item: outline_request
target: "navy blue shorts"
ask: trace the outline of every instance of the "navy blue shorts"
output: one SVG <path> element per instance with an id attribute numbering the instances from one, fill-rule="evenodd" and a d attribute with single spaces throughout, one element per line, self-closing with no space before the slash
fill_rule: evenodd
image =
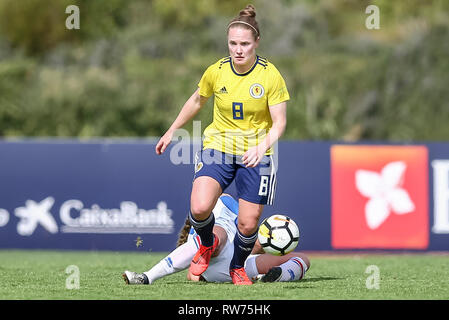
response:
<path id="1" fill-rule="evenodd" d="M 235 180 L 238 198 L 254 203 L 266 205 L 272 205 L 274 201 L 276 182 L 276 170 L 273 163 L 273 157 L 265 155 L 259 164 L 255 167 L 245 167 L 242 161 L 242 156 L 238 156 L 224 153 L 213 149 L 206 149 L 197 153 L 195 157 L 195 172 L 194 179 L 203 176 L 207 176 L 217 180 L 223 191 Z"/>

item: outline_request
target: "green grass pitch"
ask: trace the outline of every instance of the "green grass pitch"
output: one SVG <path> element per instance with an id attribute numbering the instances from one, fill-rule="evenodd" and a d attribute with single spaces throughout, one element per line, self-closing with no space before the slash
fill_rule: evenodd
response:
<path id="1" fill-rule="evenodd" d="M 274 283 L 256 283 L 251 286 L 238 287 L 230 283 L 220 284 L 187 281 L 185 271 L 160 279 L 150 286 L 126 286 L 120 274 L 126 269 L 139 272 L 147 270 L 166 255 L 162 253 L 83 251 L 10 250 L 0 250 L 0 300 L 27 300 L 31 299 L 48 300 L 59 299 L 94 300 L 135 300 L 139 299 L 156 300 L 293 300 L 381 300 L 407 300 L 411 299 L 426 300 L 449 299 L 449 254 L 326 254 L 310 253 L 311 267 L 304 279 L 298 282 Z M 73 265 L 79 269 L 79 289 L 69 289 L 77 283 L 70 281 L 75 274 L 72 269 L 67 268 Z"/>

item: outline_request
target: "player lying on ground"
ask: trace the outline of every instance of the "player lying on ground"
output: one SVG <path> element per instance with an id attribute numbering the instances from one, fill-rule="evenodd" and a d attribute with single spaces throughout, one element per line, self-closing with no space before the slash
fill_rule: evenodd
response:
<path id="1" fill-rule="evenodd" d="M 213 210 L 215 221 L 213 232 L 219 240 L 218 246 L 213 255 L 206 271 L 199 276 L 195 276 L 189 271 L 187 278 L 193 281 L 222 282 L 232 282 L 229 272 L 229 268 L 233 255 L 234 248 L 233 239 L 237 231 L 236 223 L 238 214 L 238 203 L 232 196 L 222 193 Z M 245 270 L 249 278 L 254 281 L 258 279 L 264 282 L 285 281 L 293 281 L 302 279 L 310 266 L 310 261 L 306 255 L 298 252 L 293 252 L 280 257 L 264 253 L 263 249 L 257 241 L 252 252 L 245 262 Z M 141 274 L 125 270 L 123 277 L 127 284 L 150 284 L 160 278 L 187 269 L 190 265 L 192 258 L 196 253 L 200 245 L 200 239 L 190 224 L 188 218 L 178 240 L 178 247 L 148 271 Z"/>

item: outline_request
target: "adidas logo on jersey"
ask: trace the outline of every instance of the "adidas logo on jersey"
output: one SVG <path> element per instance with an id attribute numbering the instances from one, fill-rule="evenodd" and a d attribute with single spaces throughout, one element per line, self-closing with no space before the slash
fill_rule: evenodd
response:
<path id="1" fill-rule="evenodd" d="M 228 93 L 225 86 L 224 87 L 220 89 L 220 93 Z"/>

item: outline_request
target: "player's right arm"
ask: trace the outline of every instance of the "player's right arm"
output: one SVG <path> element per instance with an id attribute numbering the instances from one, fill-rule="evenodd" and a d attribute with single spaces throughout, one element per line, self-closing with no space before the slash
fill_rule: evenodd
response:
<path id="1" fill-rule="evenodd" d="M 173 123 L 164 135 L 160 139 L 156 146 L 155 150 L 158 155 L 162 154 L 170 143 L 171 143 L 175 130 L 180 129 L 196 115 L 204 105 L 207 101 L 208 97 L 201 96 L 199 92 L 199 87 L 186 102 L 177 117 Z"/>

